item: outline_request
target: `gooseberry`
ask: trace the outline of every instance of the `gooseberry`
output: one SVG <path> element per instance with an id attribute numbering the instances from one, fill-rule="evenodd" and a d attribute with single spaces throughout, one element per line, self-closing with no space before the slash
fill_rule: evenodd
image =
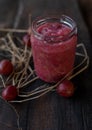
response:
<path id="1" fill-rule="evenodd" d="M 4 59 L 5 60 L 0 61 L 0 74 L 5 75 L 10 75 L 8 74 L 12 73 L 13 69 L 13 67 L 12 63 L 8 60 Z"/>
<path id="2" fill-rule="evenodd" d="M 24 35 L 23 39 L 23 43 L 28 46 L 30 47 L 31 46 L 30 35 L 31 34 L 27 34 L 25 35 Z"/>
<path id="3" fill-rule="evenodd" d="M 74 86 L 72 82 L 66 79 L 64 81 L 57 86 L 56 90 L 59 95 L 65 97 L 69 97 L 73 96 L 75 90 Z"/>
<path id="4" fill-rule="evenodd" d="M 8 86 L 7 86 L 3 89 L 2 93 L 2 97 L 6 100 L 9 101 L 13 100 L 18 96 L 18 92 L 16 86 L 10 85 Z"/>

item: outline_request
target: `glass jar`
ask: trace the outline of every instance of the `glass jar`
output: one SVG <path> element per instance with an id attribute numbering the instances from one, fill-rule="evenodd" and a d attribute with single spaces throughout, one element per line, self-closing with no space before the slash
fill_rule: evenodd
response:
<path id="1" fill-rule="evenodd" d="M 53 16 L 41 18 L 34 20 L 32 24 L 32 31 L 31 40 L 33 56 L 35 70 L 37 75 L 43 80 L 50 83 L 56 82 L 58 81 L 67 74 L 72 71 L 74 64 L 76 48 L 77 38 L 77 30 L 76 23 L 70 17 L 63 15 L 60 17 L 53 17 Z"/>

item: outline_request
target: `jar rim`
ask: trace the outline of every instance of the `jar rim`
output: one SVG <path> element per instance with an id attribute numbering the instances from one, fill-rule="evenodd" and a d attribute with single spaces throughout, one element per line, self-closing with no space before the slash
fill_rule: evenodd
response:
<path id="1" fill-rule="evenodd" d="M 68 16 L 66 15 L 62 15 L 60 16 L 48 16 L 44 17 L 46 16 L 42 17 L 37 17 L 32 23 L 32 31 L 36 38 L 40 39 L 38 40 L 43 40 L 44 39 L 44 35 L 39 33 L 36 29 L 37 29 L 36 26 L 40 26 L 42 24 L 47 22 L 45 21 L 57 20 L 61 21 L 59 22 L 67 25 L 70 27 L 71 27 L 71 31 L 67 34 L 63 36 L 62 35 L 62 40 L 60 40 L 60 42 L 68 40 L 70 38 L 75 34 L 77 34 L 77 26 L 74 20 Z M 54 36 L 49 36 L 51 38 Z M 54 37 L 58 37 L 60 36 L 56 36 Z"/>

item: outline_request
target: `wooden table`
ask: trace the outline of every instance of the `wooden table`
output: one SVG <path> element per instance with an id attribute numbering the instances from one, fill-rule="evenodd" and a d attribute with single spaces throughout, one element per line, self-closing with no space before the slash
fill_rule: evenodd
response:
<path id="1" fill-rule="evenodd" d="M 22 127 L 22 130 L 92 130 L 92 51 L 92 46 L 89 33 L 81 14 L 77 1 L 78 0 L 67 0 L 69 1 L 61 0 L 18 0 L 14 1 L 10 0 L 1 0 L 0 3 L 0 28 L 3 27 L 20 28 L 27 29 L 29 25 L 28 22 L 28 16 L 30 12 L 32 15 L 32 19 L 33 19 L 37 16 L 38 16 L 55 12 L 68 15 L 73 18 L 76 22 L 78 26 L 78 43 L 83 42 L 87 50 L 88 54 L 90 58 L 90 64 L 88 69 L 84 72 L 79 75 L 75 78 L 74 77 L 74 82 L 77 88 L 77 90 L 74 97 L 69 99 L 64 98 L 59 96 L 54 92 L 51 92 L 43 96 L 38 99 L 26 102 L 25 103 L 13 104 L 19 114 L 19 124 L 21 129 Z M 17 122 L 17 116 L 15 112 L 12 108 L 11 106 L 1 99 L 0 100 L 0 130 L 19 130 Z"/>

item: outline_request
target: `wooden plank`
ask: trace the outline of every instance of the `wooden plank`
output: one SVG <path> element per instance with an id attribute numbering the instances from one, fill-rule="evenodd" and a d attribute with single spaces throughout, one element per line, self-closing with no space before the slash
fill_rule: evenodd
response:
<path id="1" fill-rule="evenodd" d="M 13 106 L 8 103 L 1 98 L 0 99 L 0 129 L 3 130 L 7 130 L 5 129 L 10 130 L 19 130 L 18 127 L 19 127 L 18 124 L 18 114 L 17 116 L 16 111 Z"/>
<path id="2" fill-rule="evenodd" d="M 23 130 L 27 129 L 28 130 L 38 130 L 36 129 L 43 130 L 87 130 L 88 128 L 92 129 L 92 121 L 90 120 L 92 117 L 88 114 L 92 112 L 88 110 L 92 108 L 91 102 L 92 98 L 91 95 L 89 98 L 89 87 L 92 91 L 91 86 L 91 78 L 90 80 L 92 70 L 91 70 L 90 66 L 89 69 L 76 78 L 75 79 L 75 84 L 78 88 L 78 89 L 74 98 L 72 99 L 65 99 L 56 95 L 55 93 L 51 93 L 44 96 L 36 100 L 30 101 L 28 106 L 27 109 L 28 109 L 27 113 L 23 113 L 23 111 L 20 112 L 27 118 L 27 125 L 25 128 L 23 125 L 23 122 L 21 122 L 21 126 L 23 126 L 23 129 Z M 28 28 L 28 22 L 27 24 L 28 14 L 31 13 L 32 15 L 33 20 L 36 16 L 38 16 L 55 12 L 56 13 L 60 13 L 68 15 L 73 18 L 76 22 L 78 26 L 78 42 L 83 42 L 85 45 L 91 60 L 92 56 L 91 51 L 92 46 L 90 42 L 90 38 L 89 35 L 88 30 L 82 17 L 76 0 L 70 0 L 66 2 L 67 1 L 61 0 L 63 1 L 57 0 L 50 0 L 31 1 L 27 1 L 27 2 L 24 0 L 24 4 L 25 4 L 23 13 L 22 18 L 19 24 L 19 27 L 26 28 Z M 25 11 L 26 9 L 26 13 Z M 88 99 L 88 103 L 87 101 Z M 85 103 L 86 101 L 86 105 Z"/>
<path id="3" fill-rule="evenodd" d="M 18 104 L 14 104 L 19 114 L 20 118 L 20 125 L 22 128 L 22 130 L 91 130 L 92 128 L 92 116 L 91 112 L 92 108 L 92 98 L 91 93 L 92 89 L 91 85 L 92 77 L 92 61 L 92 56 L 91 49 L 92 47 L 88 31 L 82 17 L 76 0 L 70 0 L 66 2 L 67 1 L 61 0 L 38 0 L 40 1 L 34 0 L 24 0 L 19 2 L 22 2 L 20 7 L 22 8 L 19 14 L 17 12 L 18 19 L 13 26 L 13 27 L 24 28 L 28 28 L 28 16 L 30 12 L 32 14 L 32 18 L 33 20 L 36 16 L 54 12 L 60 13 L 68 15 L 74 19 L 77 23 L 78 27 L 78 42 L 83 42 L 85 45 L 87 49 L 88 53 L 90 57 L 90 67 L 83 73 L 79 76 L 77 76 L 74 80 L 74 82 L 77 88 L 78 88 L 74 97 L 70 99 L 66 99 L 62 97 L 59 97 L 55 92 L 51 92 L 38 99 L 24 103 Z M 1 129 L 5 129 L 1 124 Z M 3 112 L 2 114 L 2 118 L 4 116 Z M 3 108 L 3 106 L 0 107 Z"/>

